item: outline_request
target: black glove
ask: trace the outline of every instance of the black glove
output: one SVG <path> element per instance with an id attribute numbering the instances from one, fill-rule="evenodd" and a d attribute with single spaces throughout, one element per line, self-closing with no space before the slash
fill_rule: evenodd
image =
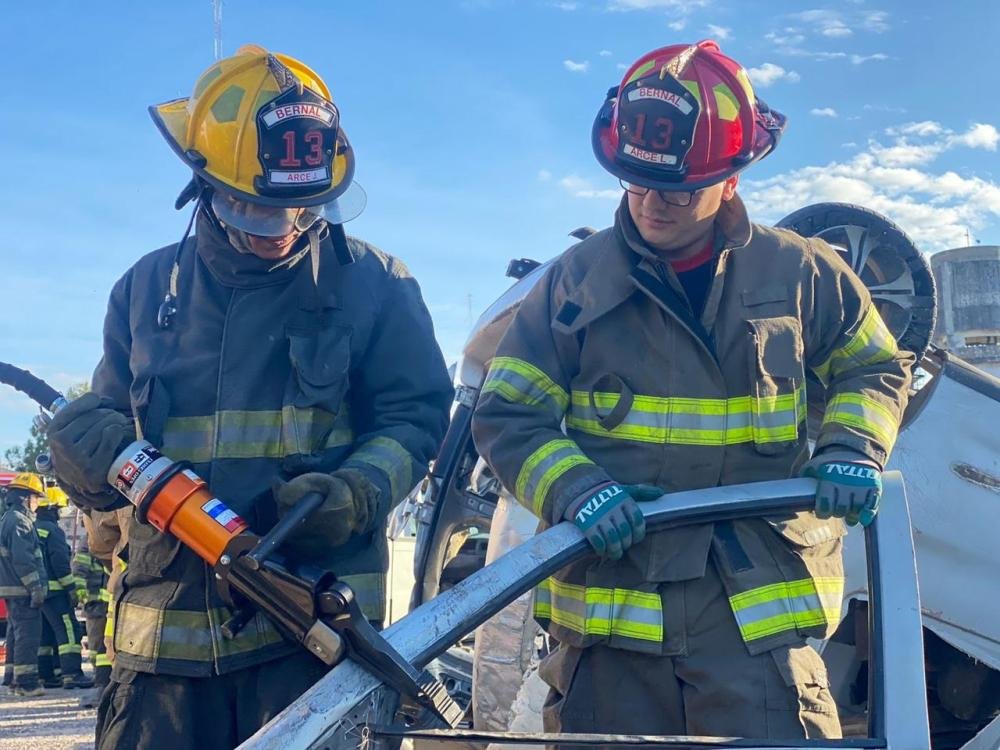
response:
<path id="1" fill-rule="evenodd" d="M 349 469 L 343 469 L 330 474 L 316 472 L 304 474 L 278 486 L 274 492 L 279 517 L 283 516 L 308 493 L 317 492 L 324 495 L 324 501 L 287 540 L 284 546 L 303 557 L 319 557 L 325 554 L 329 549 L 346 543 L 352 534 L 367 530 L 376 513 L 378 503 L 379 491 L 360 471 Z"/>
<path id="2" fill-rule="evenodd" d="M 48 428 L 49 447 L 54 471 L 61 481 L 85 493 L 102 494 L 108 491 L 107 473 L 119 452 L 135 439 L 134 423 L 110 407 L 110 401 L 90 392 L 71 402 L 54 416 Z"/>
<path id="3" fill-rule="evenodd" d="M 30 601 L 29 602 L 29 606 L 34 609 L 40 608 L 45 602 L 47 595 L 46 587 L 37 586 L 29 590 Z"/>

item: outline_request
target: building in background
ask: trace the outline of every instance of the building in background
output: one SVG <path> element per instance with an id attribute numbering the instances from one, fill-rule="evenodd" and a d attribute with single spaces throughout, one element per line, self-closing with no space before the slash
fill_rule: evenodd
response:
<path id="1" fill-rule="evenodd" d="M 941 251 L 930 257 L 937 287 L 938 313 L 934 342 L 977 367 L 1000 378 L 1000 246 L 977 246 Z"/>

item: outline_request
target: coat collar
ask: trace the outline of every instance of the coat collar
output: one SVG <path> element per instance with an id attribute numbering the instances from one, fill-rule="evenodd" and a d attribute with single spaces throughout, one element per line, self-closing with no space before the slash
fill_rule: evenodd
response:
<path id="1" fill-rule="evenodd" d="M 293 258 L 276 262 L 262 259 L 252 254 L 239 252 L 230 243 L 224 230 L 201 211 L 197 219 L 197 229 L 195 238 L 197 253 L 215 278 L 224 286 L 242 288 L 256 288 L 288 284 L 307 264 L 301 263 L 308 256 L 308 245 L 300 248 L 297 244 Z M 306 242 L 304 235 L 300 242 Z"/>
<path id="2" fill-rule="evenodd" d="M 558 312 L 552 328 L 563 333 L 574 333 L 615 308 L 638 290 L 630 274 L 638 267 L 650 271 L 654 264 L 663 260 L 642 239 L 632 220 L 627 204 L 627 196 L 624 196 L 615 214 L 615 222 L 607 242 L 588 269 L 582 281 L 569 295 Z M 737 194 L 732 199 L 723 203 L 716 218 L 716 230 L 723 239 L 721 249 L 742 248 L 749 244 L 752 236 L 752 229 L 744 203 Z"/>

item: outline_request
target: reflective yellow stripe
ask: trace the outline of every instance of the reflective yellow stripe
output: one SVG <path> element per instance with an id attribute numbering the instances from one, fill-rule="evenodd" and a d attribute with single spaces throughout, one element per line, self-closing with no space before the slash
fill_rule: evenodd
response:
<path id="1" fill-rule="evenodd" d="M 50 532 L 46 529 L 42 528 L 36 528 L 36 532 L 40 539 L 46 539 L 49 535 Z"/>
<path id="2" fill-rule="evenodd" d="M 828 385 L 830 380 L 849 370 L 891 360 L 898 353 L 898 344 L 882 320 L 874 305 L 870 305 L 857 331 L 845 345 L 833 351 L 826 361 L 812 370 L 823 384 Z"/>
<path id="3" fill-rule="evenodd" d="M 541 406 L 550 412 L 555 421 L 560 421 L 565 413 L 569 400 L 566 391 L 535 365 L 523 360 L 511 357 L 495 357 L 491 363 L 482 391 L 482 396 L 494 392 L 509 402 L 533 406 Z"/>
<path id="4" fill-rule="evenodd" d="M 746 642 L 783 632 L 820 626 L 829 626 L 839 622 L 845 580 L 841 577 L 817 577 L 788 582 L 781 582 L 753 589 L 730 597 L 730 605 L 739 626 L 742 637 Z"/>
<path id="5" fill-rule="evenodd" d="M 350 455 L 343 465 L 346 469 L 353 463 L 367 464 L 383 472 L 388 478 L 393 503 L 403 497 L 412 489 L 416 482 L 413 476 L 413 456 L 397 441 L 388 437 L 381 436 L 368 441 Z"/>
<path id="6" fill-rule="evenodd" d="M 827 406 L 823 422 L 824 426 L 834 423 L 856 429 L 875 439 L 886 451 L 890 451 L 895 442 L 898 432 L 898 422 L 892 410 L 881 403 L 860 393 L 842 393 L 831 399 Z"/>
<path id="7" fill-rule="evenodd" d="M 321 409 L 287 406 L 280 410 L 241 411 L 231 410 L 218 412 L 214 415 L 168 418 L 163 435 L 164 453 L 175 459 L 196 462 L 206 462 L 213 459 L 250 458 L 282 458 L 289 455 L 310 453 L 318 449 L 349 445 L 353 440 L 348 409 L 345 405 L 337 415 Z"/>
<path id="8" fill-rule="evenodd" d="M 762 443 L 794 441 L 798 439 L 800 425 L 806 418 L 805 388 L 799 385 L 794 392 L 770 397 L 741 396 L 722 399 L 707 399 L 637 395 L 622 422 L 609 430 L 600 424 L 600 414 L 610 412 L 621 397 L 618 393 L 573 391 L 571 412 L 566 417 L 566 427 L 593 435 L 648 443 L 719 446 L 751 442 Z"/>
<path id="9" fill-rule="evenodd" d="M 575 466 L 594 463 L 586 457 L 573 441 L 566 439 L 557 439 L 544 444 L 530 455 L 522 465 L 515 484 L 515 495 L 522 504 L 533 511 L 536 515 L 541 516 L 547 495 L 553 483 L 560 477 Z"/>
<path id="10" fill-rule="evenodd" d="M 275 627 L 259 613 L 232 640 L 222 637 L 221 626 L 232 615 L 223 607 L 206 611 L 161 610 L 124 601 L 118 608 L 117 621 L 114 627 L 114 645 L 116 651 L 153 659 L 174 659 L 194 661 L 206 661 L 256 650 L 281 641 L 281 637 Z"/>
<path id="11" fill-rule="evenodd" d="M 663 638 L 663 619 L 662 604 L 659 594 L 619 588 L 588 587 L 562 582 L 550 577 L 541 583 L 535 593 L 535 617 L 545 619 L 581 634 L 592 636 L 610 636 L 615 635 L 647 641 L 660 642 Z"/>
<path id="12" fill-rule="evenodd" d="M 110 667 L 114 664 L 111 659 L 106 652 L 104 652 L 97 654 L 93 665 L 97 668 L 106 667 Z"/>
<path id="13" fill-rule="evenodd" d="M 105 588 L 100 589 L 98 600 L 104 602 L 111 602 L 112 598 L 109 590 Z"/>

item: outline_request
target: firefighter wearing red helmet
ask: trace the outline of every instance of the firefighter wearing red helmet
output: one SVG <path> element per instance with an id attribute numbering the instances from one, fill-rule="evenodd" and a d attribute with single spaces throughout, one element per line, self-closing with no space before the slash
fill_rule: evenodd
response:
<path id="1" fill-rule="evenodd" d="M 899 350 L 861 282 L 826 243 L 751 222 L 736 189 L 740 172 L 775 149 L 786 119 L 757 98 L 745 70 L 710 41 L 658 49 L 639 59 L 601 105 L 592 132 L 597 161 L 621 181 L 624 193 L 612 227 L 587 238 L 558 258 L 527 295 L 502 339 L 483 386 L 472 426 L 477 447 L 507 487 L 548 526 L 569 519 L 586 535 L 596 554 L 566 567 L 536 589 L 535 616 L 560 645 L 543 662 L 539 673 L 551 688 L 543 715 L 547 732 L 714 735 L 760 738 L 839 737 L 841 730 L 822 659 L 805 639 L 828 637 L 839 622 L 843 588 L 841 549 L 846 524 L 872 522 L 881 489 L 880 472 L 893 445 L 910 384 L 913 354 Z M 792 477 L 804 472 L 818 478 L 815 512 L 741 519 L 646 533 L 640 505 L 667 492 Z M 826 411 L 811 457 L 806 432 L 806 376 L 810 372 L 827 387 Z"/>

